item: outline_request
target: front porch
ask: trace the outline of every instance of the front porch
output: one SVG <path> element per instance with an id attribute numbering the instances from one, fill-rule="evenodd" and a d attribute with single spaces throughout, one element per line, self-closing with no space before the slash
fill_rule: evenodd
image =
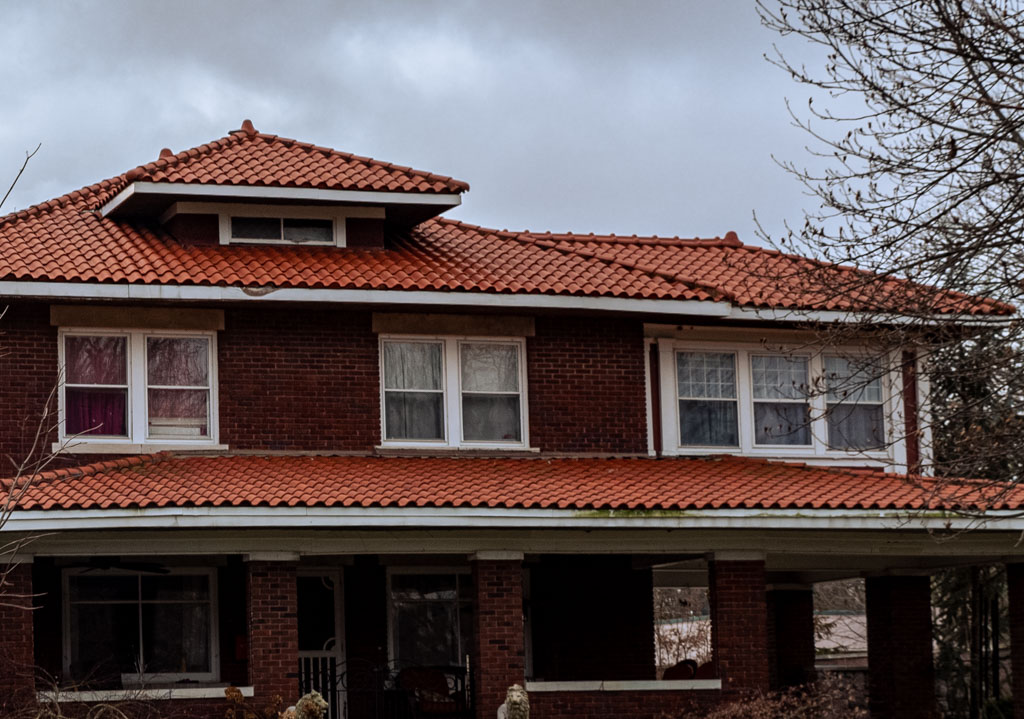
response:
<path id="1" fill-rule="evenodd" d="M 735 548 L 743 534 L 622 532 L 554 533 L 520 538 L 521 549 L 456 550 L 460 545 L 515 544 L 506 537 L 434 532 L 412 537 L 366 532 L 301 539 L 317 553 L 299 551 L 297 535 L 265 536 L 259 544 L 284 547 L 247 552 L 132 554 L 126 548 L 153 546 L 155 538 L 116 533 L 94 538 L 88 546 L 111 550 L 103 555 L 76 553 L 71 537 L 40 538 L 11 576 L 24 593 L 36 595 L 34 612 L 3 609 L 6 630 L 0 640 L 7 666 L 6 695 L 44 693 L 60 685 L 63 701 L 95 701 L 123 696 L 176 700 L 176 709 L 197 716 L 223 716 L 223 687 L 240 686 L 250 706 L 263 708 L 280 696 L 286 706 L 308 689 L 319 689 L 331 703 L 331 719 L 396 719 L 421 716 L 493 718 L 511 683 L 527 686 L 534 718 L 631 716 L 641 719 L 688 714 L 743 694 L 802 683 L 814 677 L 813 582 L 867 573 L 871 710 L 874 717 L 934 717 L 928 572 L 948 564 L 1001 561 L 991 536 L 964 537 L 954 550 L 918 532 L 821 540 L 803 532 L 766 532 L 757 543 L 772 551 Z M 712 628 L 712 660 L 680 678 L 659 679 L 655 661 L 653 593 L 654 586 L 707 586 Z M 1015 654 L 1024 646 L 1024 564 L 1011 569 Z M 217 548 L 216 533 L 196 533 L 167 543 Z M 568 551 L 588 545 L 595 550 L 587 555 Z M 422 553 L 394 551 L 419 544 Z M 844 554 L 829 550 L 833 543 L 849 548 Z M 889 555 L 876 551 L 888 542 Z"/>

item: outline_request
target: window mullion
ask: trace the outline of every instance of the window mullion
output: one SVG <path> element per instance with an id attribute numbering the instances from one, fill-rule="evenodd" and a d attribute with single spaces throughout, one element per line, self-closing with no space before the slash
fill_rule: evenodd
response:
<path id="1" fill-rule="evenodd" d="M 147 438 L 147 415 L 146 364 L 145 357 L 146 349 L 145 336 L 139 332 L 131 332 L 128 337 L 129 387 L 129 424 L 132 430 L 130 439 L 137 443 L 143 443 Z"/>
<path id="2" fill-rule="evenodd" d="M 454 446 L 462 445 L 462 425 L 461 394 L 459 345 L 457 340 L 449 338 L 443 340 L 445 363 L 445 368 L 446 420 L 447 444 Z"/>
<path id="3" fill-rule="evenodd" d="M 810 395 L 807 400 L 811 410 L 810 417 L 811 441 L 815 455 L 824 455 L 827 450 L 827 400 L 825 386 L 825 375 L 824 360 L 821 354 L 812 355 L 808 364 L 810 378 Z M 821 378 L 817 382 L 816 378 Z"/>

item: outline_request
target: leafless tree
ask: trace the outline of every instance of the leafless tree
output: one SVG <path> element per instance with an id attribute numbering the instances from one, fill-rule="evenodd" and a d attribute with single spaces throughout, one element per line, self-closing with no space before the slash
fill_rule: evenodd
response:
<path id="1" fill-rule="evenodd" d="M 789 105 L 793 122 L 808 133 L 810 155 L 778 160 L 803 186 L 815 205 L 781 237 L 763 237 L 774 247 L 868 270 L 824 283 L 822 264 L 794 265 L 792 281 L 803 281 L 862 311 L 858 322 L 818 327 L 817 343 L 835 347 L 871 332 L 871 342 L 927 358 L 928 393 L 920 399 L 930 407 L 934 453 L 933 472 L 940 477 L 984 477 L 991 492 L 1011 491 L 1024 476 L 1024 326 L 1005 306 L 985 305 L 985 297 L 1007 305 L 1024 305 L 1024 10 L 1019 0 L 757 0 L 762 23 L 781 37 L 768 59 L 809 91 L 806 108 Z M 976 683 L 969 715 L 979 716 L 981 683 Z M 995 308 L 1003 315 L 996 323 L 977 314 Z M 961 294 L 951 296 L 931 289 L 941 287 Z"/>

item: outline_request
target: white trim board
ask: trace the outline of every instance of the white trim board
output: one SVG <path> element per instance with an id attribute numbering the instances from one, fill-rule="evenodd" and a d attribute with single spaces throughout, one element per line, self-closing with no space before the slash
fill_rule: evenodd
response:
<path id="1" fill-rule="evenodd" d="M 96 529 L 215 529 L 266 528 L 337 529 L 380 528 L 407 529 L 581 529 L 688 530 L 699 529 L 764 530 L 788 529 L 811 530 L 921 530 L 1024 531 L 1024 516 L 1015 511 L 992 511 L 985 520 L 933 512 L 916 513 L 904 510 L 781 510 L 739 509 L 658 511 L 423 507 L 164 507 L 139 509 L 15 511 L 10 514 L 0 533 L 62 531 Z"/>
<path id="2" fill-rule="evenodd" d="M 525 681 L 525 687 L 528 692 L 608 692 L 621 691 L 640 692 L 663 691 L 712 690 L 720 690 L 722 686 L 722 679 L 695 679 L 691 680 L 608 680 L 576 681 Z"/>
<path id="3" fill-rule="evenodd" d="M 228 685 L 213 687 L 180 687 L 176 686 L 87 691 L 70 690 L 38 691 L 37 696 L 40 703 L 101 702 L 124 701 L 141 701 L 195 699 L 224 699 L 226 703 L 225 691 Z M 243 697 L 250 698 L 254 696 L 254 688 L 250 686 L 236 687 L 241 693 Z"/>
<path id="4" fill-rule="evenodd" d="M 420 290 L 332 289 L 187 285 L 119 284 L 92 282 L 60 282 L 0 281 L 0 297 L 157 301 L 272 302 L 342 303 L 364 304 L 493 308 L 500 307 L 516 308 L 521 314 L 525 309 L 599 310 L 629 313 L 662 314 L 727 318 L 731 308 L 727 303 L 684 300 L 668 300 L 562 295 L 471 292 L 444 292 Z"/>
<path id="5" fill-rule="evenodd" d="M 197 184 L 191 183 L 134 181 L 99 209 L 105 218 L 135 195 L 147 195 L 151 196 L 170 195 L 197 197 L 212 197 L 228 199 L 245 199 L 291 201 L 300 200 L 322 202 L 375 203 L 397 205 L 427 205 L 449 208 L 461 205 L 461 195 L 456 193 L 414 193 L 341 190 L 287 187 Z"/>

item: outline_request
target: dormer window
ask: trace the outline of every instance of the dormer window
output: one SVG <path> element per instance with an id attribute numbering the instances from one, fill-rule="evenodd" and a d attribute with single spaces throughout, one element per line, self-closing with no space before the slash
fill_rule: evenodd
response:
<path id="1" fill-rule="evenodd" d="M 334 219 L 232 216 L 230 222 L 231 242 L 300 244 L 321 245 L 335 245 L 335 230 Z"/>

